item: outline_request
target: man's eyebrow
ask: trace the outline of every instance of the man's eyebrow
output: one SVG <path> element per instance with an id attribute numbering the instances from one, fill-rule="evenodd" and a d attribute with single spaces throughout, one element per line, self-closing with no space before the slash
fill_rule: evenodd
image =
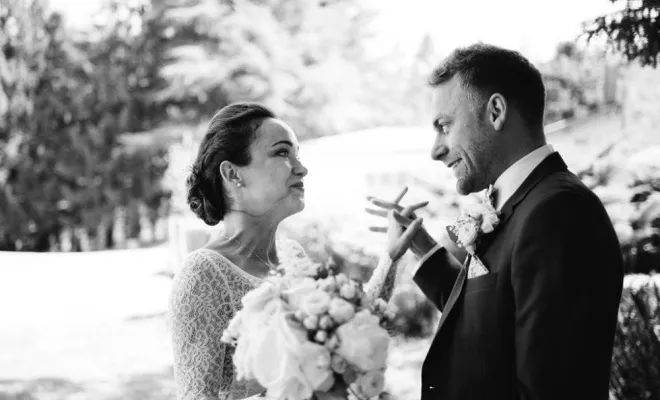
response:
<path id="1" fill-rule="evenodd" d="M 439 128 L 441 123 L 450 119 L 447 115 L 440 113 L 439 115 L 438 113 L 433 121 L 433 124 L 434 128 Z"/>

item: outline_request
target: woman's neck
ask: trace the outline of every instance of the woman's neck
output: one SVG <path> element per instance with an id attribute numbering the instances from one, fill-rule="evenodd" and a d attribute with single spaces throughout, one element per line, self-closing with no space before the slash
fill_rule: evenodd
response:
<path id="1" fill-rule="evenodd" d="M 254 259 L 266 263 L 278 264 L 278 259 L 275 242 L 277 230 L 279 222 L 271 221 L 267 219 L 251 216 L 243 212 L 237 211 L 230 211 L 223 219 L 224 229 L 222 233 L 222 241 L 234 256 L 245 259 Z"/>

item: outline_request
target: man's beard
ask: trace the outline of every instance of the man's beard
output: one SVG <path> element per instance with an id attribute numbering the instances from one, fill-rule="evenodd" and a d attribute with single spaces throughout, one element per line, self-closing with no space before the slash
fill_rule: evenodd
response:
<path id="1" fill-rule="evenodd" d="M 478 190 L 474 190 L 475 185 L 474 180 L 471 176 L 467 176 L 457 180 L 456 189 L 459 194 L 464 196 L 473 193 L 478 192 Z"/>
<path id="2" fill-rule="evenodd" d="M 473 193 L 477 193 L 487 188 L 489 183 L 487 176 L 479 176 L 473 171 L 466 171 L 465 175 L 457 179 L 456 188 L 457 192 L 461 195 L 468 195 Z"/>

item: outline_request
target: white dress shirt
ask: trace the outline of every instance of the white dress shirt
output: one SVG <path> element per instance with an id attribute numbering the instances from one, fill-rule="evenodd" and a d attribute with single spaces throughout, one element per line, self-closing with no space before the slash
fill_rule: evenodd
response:
<path id="1" fill-rule="evenodd" d="M 506 202 L 516 191 L 520 187 L 524 181 L 541 162 L 548 156 L 555 152 L 551 144 L 546 144 L 523 157 L 503 172 L 493 185 L 497 192 L 495 208 L 499 211 Z"/>

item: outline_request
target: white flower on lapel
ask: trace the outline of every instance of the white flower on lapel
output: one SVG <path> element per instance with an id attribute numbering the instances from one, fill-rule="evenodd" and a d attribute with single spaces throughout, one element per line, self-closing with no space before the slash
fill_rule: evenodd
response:
<path id="1" fill-rule="evenodd" d="M 491 184 L 485 194 L 477 203 L 468 205 L 464 208 L 453 226 L 449 227 L 457 237 L 457 244 L 467 250 L 470 254 L 474 255 L 478 239 L 484 234 L 492 233 L 499 222 L 499 213 L 493 206 L 490 201 L 493 190 L 494 190 Z"/>

